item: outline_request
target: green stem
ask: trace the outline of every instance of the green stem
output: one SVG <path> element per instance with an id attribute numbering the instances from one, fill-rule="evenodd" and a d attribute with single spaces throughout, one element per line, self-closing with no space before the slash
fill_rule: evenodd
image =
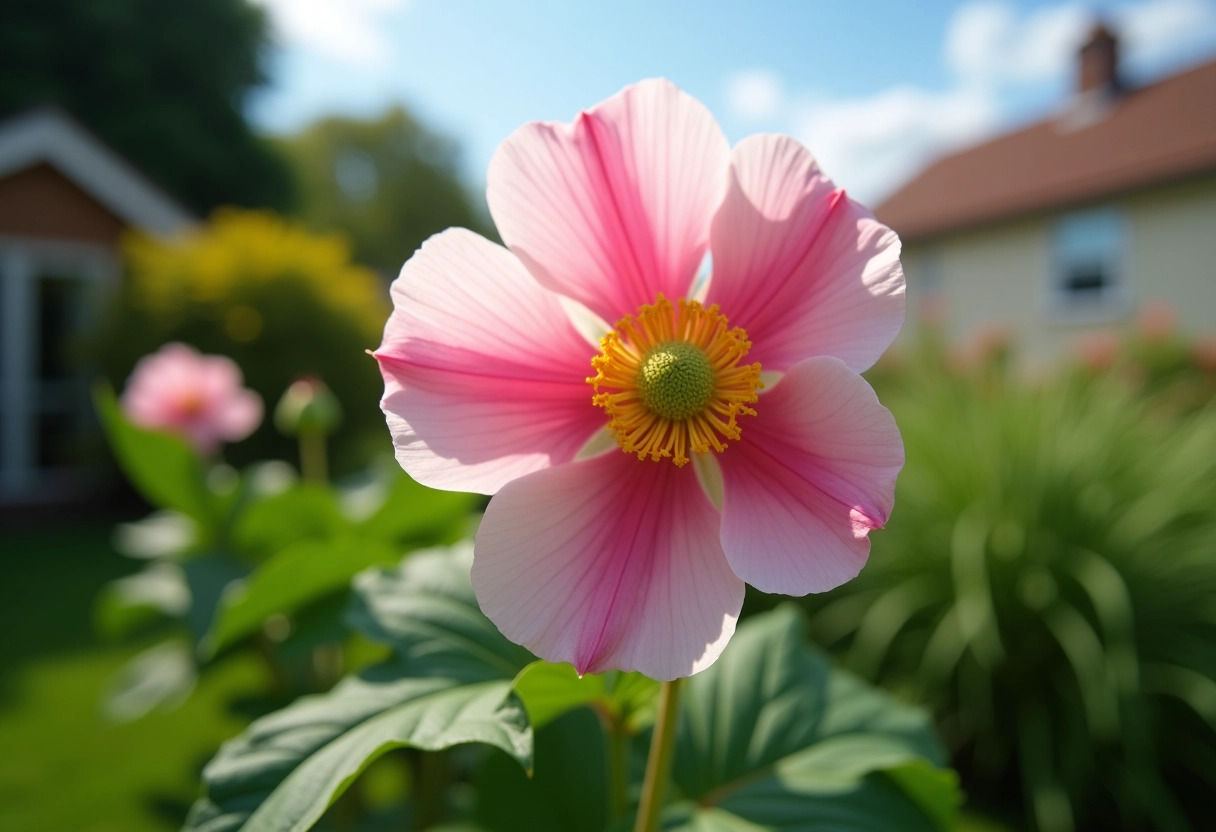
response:
<path id="1" fill-rule="evenodd" d="M 608 799 L 609 821 L 613 825 L 625 816 L 627 810 L 628 764 L 628 734 L 623 724 L 613 715 L 605 712 L 600 714 L 605 734 L 607 748 L 608 782 Z"/>
<path id="2" fill-rule="evenodd" d="M 634 832 L 656 832 L 674 752 L 677 724 L 680 678 L 664 683 L 660 694 L 659 711 L 654 729 Z"/>
<path id="3" fill-rule="evenodd" d="M 312 430 L 300 431 L 299 437 L 301 477 L 307 482 L 324 484 L 327 480 L 326 439 L 323 432 Z"/>

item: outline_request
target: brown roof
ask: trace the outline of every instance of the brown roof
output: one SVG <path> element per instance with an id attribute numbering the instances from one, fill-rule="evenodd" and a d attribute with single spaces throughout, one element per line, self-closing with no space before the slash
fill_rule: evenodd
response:
<path id="1" fill-rule="evenodd" d="M 1085 126 L 1069 126 L 1067 116 L 1057 116 L 938 160 L 875 209 L 877 217 L 909 241 L 994 221 L 1096 199 L 1113 193 L 1173 181 L 1216 169 L 1216 60 L 1145 87 L 1121 94 L 1104 117 Z"/>

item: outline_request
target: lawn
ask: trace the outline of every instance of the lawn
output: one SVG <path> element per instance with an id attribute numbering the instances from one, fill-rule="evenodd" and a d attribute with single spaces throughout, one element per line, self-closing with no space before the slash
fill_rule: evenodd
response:
<path id="1" fill-rule="evenodd" d="M 136 564 L 118 555 L 109 544 L 110 526 L 101 522 L 5 533 L 0 599 L 4 627 L 0 628 L 0 829 L 28 832 L 154 832 L 177 829 L 198 788 L 198 772 L 221 741 L 239 731 L 247 717 L 233 712 L 231 703 L 254 695 L 261 685 L 258 665 L 240 656 L 211 671 L 190 700 L 181 707 L 126 724 L 109 723 L 98 706 L 104 689 L 121 666 L 148 644 L 100 644 L 92 631 L 92 599 L 106 581 L 133 571 Z"/>

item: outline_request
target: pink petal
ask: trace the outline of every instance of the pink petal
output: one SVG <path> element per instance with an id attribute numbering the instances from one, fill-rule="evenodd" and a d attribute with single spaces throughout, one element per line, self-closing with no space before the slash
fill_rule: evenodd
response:
<path id="1" fill-rule="evenodd" d="M 902 442 L 893 417 L 878 401 L 869 385 L 836 357 L 819 357 L 796 364 L 756 403 L 757 416 L 747 420 L 741 441 L 733 444 L 719 457 L 724 484 L 722 542 L 731 567 L 741 579 L 763 591 L 794 595 L 827 591 L 858 575 L 869 553 L 868 531 L 884 526 L 893 506 L 895 481 L 904 460 Z"/>
<path id="2" fill-rule="evenodd" d="M 604 428 L 603 412 L 591 404 L 590 360 L 597 351 L 571 325 L 556 296 L 539 286 L 510 252 L 464 229 L 450 229 L 429 239 L 405 265 L 392 287 L 394 306 L 377 358 L 387 387 L 381 403 L 393 436 L 398 461 L 418 482 L 437 488 L 493 493 L 511 480 L 539 469 L 569 461 L 594 432 Z"/>
<path id="3" fill-rule="evenodd" d="M 530 123 L 520 128 L 500 146 L 489 166 L 487 199 L 501 237 L 543 285 L 583 303 L 611 324 L 662 292 L 673 300 L 687 295 L 707 249 L 710 221 L 723 193 L 730 146 L 707 108 L 666 80 L 650 80 L 631 86 L 579 116 L 574 123 Z"/>
<path id="4" fill-rule="evenodd" d="M 836 355 L 858 373 L 873 364 L 898 333 L 904 313 L 904 279 L 899 260 L 900 239 L 823 175 L 808 150 L 785 136 L 758 135 L 747 138 L 734 149 L 728 192 L 712 223 L 713 274 L 706 301 L 719 304 L 732 325 L 744 327 L 754 344 L 747 360 L 760 362 L 766 371 L 783 371 L 804 358 L 819 355 Z"/>
<path id="5" fill-rule="evenodd" d="M 509 484 L 491 500 L 476 539 L 472 581 L 482 609 L 507 637 L 552 662 L 570 662 L 581 674 L 611 669 L 636 670 L 663 681 L 697 672 L 715 661 L 733 632 L 744 594 L 744 584 L 730 571 L 718 540 L 719 518 L 691 468 L 640 460 L 615 450 L 593 458 L 540 472 Z"/>
<path id="6" fill-rule="evenodd" d="M 243 378 L 240 370 L 234 361 L 224 356 L 217 355 L 201 356 L 192 371 L 191 384 L 206 401 L 223 401 L 241 389 Z"/>
<path id="7" fill-rule="evenodd" d="M 231 442 L 239 441 L 249 436 L 260 424 L 263 413 L 263 405 L 261 397 L 253 391 L 241 389 L 236 391 L 225 401 L 221 404 L 215 419 L 217 424 L 218 432 L 224 440 Z"/>

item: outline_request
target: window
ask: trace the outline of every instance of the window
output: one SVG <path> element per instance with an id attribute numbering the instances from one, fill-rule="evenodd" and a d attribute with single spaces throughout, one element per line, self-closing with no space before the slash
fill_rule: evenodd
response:
<path id="1" fill-rule="evenodd" d="M 1124 254 L 1126 243 L 1125 229 L 1122 215 L 1114 208 L 1102 208 L 1066 215 L 1060 219 L 1055 228 L 1053 246 L 1053 266 L 1049 275 L 1048 310 L 1062 317 L 1088 319 L 1113 317 L 1128 311 L 1128 289 Z"/>

